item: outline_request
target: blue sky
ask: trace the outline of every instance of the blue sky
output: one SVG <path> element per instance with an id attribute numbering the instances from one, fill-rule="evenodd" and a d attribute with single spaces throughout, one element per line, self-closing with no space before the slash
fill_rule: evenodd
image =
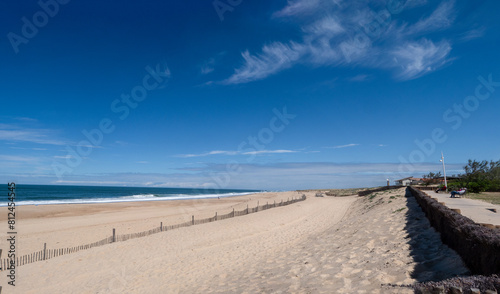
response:
<path id="1" fill-rule="evenodd" d="M 246 1 L 126 1 L 119 4 L 109 1 L 42 0 L 1 3 L 0 76 L 2 85 L 0 123 L 0 180 L 31 184 L 64 184 L 173 187 L 274 189 L 337 188 L 385 185 L 385 181 L 439 171 L 441 167 L 439 160 L 443 150 L 449 175 L 459 173 L 468 159 L 500 160 L 500 138 L 498 134 L 500 100 L 499 1 L 432 1 L 420 0 L 354 1 L 332 0 Z"/>

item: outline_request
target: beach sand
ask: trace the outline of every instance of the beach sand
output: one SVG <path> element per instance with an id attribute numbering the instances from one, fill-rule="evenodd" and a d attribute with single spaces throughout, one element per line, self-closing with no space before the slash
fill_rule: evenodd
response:
<path id="1" fill-rule="evenodd" d="M 405 197 L 405 189 L 399 189 L 362 197 L 314 197 L 315 192 L 306 192 L 306 201 L 225 220 L 168 231 L 141 238 L 111 244 L 19 267 L 16 276 L 16 288 L 6 285 L 5 271 L 0 274 L 0 282 L 4 287 L 2 293 L 412 293 L 412 289 L 388 284 L 404 285 L 432 279 L 441 279 L 467 272 L 456 253 L 441 243 L 438 235 L 429 225 L 414 199 Z M 255 206 L 273 202 L 301 196 L 302 192 L 280 192 L 219 199 L 85 205 L 72 205 L 20 207 L 18 226 L 19 236 L 18 247 L 22 254 L 41 249 L 45 241 L 48 248 L 66 247 L 89 243 L 109 236 L 113 227 L 120 234 L 147 230 L 159 225 L 161 221 L 166 225 L 190 220 L 192 214 L 197 218 L 212 217 L 216 211 L 220 214 Z"/>

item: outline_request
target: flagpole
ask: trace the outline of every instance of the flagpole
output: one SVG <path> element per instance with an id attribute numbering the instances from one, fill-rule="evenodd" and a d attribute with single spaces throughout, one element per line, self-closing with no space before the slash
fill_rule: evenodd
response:
<path id="1" fill-rule="evenodd" d="M 441 161 L 443 166 L 444 182 L 445 190 L 447 191 L 448 188 L 447 183 L 446 174 L 445 165 L 443 152 L 441 152 L 442 156 L 440 161 Z"/>

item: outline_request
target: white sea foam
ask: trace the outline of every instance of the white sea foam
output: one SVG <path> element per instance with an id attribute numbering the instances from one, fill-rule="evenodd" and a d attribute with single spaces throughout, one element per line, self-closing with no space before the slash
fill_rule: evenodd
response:
<path id="1" fill-rule="evenodd" d="M 179 194 L 173 195 L 167 194 L 163 195 L 145 194 L 118 197 L 114 198 L 99 198 L 77 199 L 46 200 L 34 201 L 33 200 L 27 201 L 15 201 L 16 206 L 27 205 L 46 205 L 69 204 L 84 204 L 107 203 L 129 202 L 148 201 L 186 200 L 193 199 L 202 199 L 219 198 L 239 196 L 254 194 L 260 192 L 246 192 L 244 193 L 236 193 L 214 194 L 203 194 L 197 195 Z M 7 206 L 7 202 L 0 202 L 0 207 L 4 207 Z"/>

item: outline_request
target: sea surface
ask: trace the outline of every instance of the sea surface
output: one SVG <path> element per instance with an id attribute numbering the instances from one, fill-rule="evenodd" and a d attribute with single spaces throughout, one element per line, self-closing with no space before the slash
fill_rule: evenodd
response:
<path id="1" fill-rule="evenodd" d="M 162 188 L 140 187 L 114 187 L 92 186 L 42 185 L 26 185 L 18 184 L 15 190 L 16 195 L 15 200 L 15 205 L 33 205 L 66 204 L 101 203 L 123 202 L 144 201 L 173 200 L 190 199 L 199 199 L 238 196 L 261 192 L 254 190 L 236 190 L 226 189 L 216 190 L 181 188 Z M 0 185 L 0 195 L 4 195 L 3 199 L 0 198 L 0 206 L 7 206 L 9 189 L 7 185 Z"/>

